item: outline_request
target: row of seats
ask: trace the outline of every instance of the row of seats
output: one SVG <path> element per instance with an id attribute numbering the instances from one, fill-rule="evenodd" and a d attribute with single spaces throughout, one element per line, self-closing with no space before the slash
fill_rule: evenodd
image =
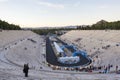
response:
<path id="1" fill-rule="evenodd" d="M 66 42 L 67 43 L 76 45 L 79 49 L 81 49 L 87 52 L 89 56 L 90 55 L 93 59 L 96 56 L 100 56 L 98 57 L 102 59 L 101 60 L 100 65 L 109 65 L 107 64 L 119 65 L 120 60 L 119 59 L 120 53 L 119 55 L 120 49 L 120 31 L 118 30 L 74 30 L 70 31 L 67 33 L 61 36 L 60 39 Z"/>
<path id="2" fill-rule="evenodd" d="M 34 35 L 36 33 L 32 33 L 31 31 L 25 31 L 19 30 L 21 31 L 17 30 L 19 31 L 13 30 L 4 30 L 6 31 L 2 30 L 4 31 L 0 32 L 0 48 L 6 45 L 7 45 L 12 42 L 18 40 L 26 38 L 26 37 Z"/>

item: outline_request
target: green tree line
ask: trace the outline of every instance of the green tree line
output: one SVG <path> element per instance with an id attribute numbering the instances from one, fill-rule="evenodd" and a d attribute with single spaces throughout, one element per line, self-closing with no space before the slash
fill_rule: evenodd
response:
<path id="1" fill-rule="evenodd" d="M 97 23 L 90 26 L 89 25 L 85 27 L 79 26 L 78 25 L 77 29 L 86 30 L 103 30 L 107 29 L 116 30 L 120 30 L 120 21 L 110 22 L 104 21 L 106 20 L 102 20 L 98 22 Z"/>
<path id="2" fill-rule="evenodd" d="M 61 28 L 57 29 L 59 28 L 51 29 L 33 29 L 32 31 L 38 34 L 43 35 L 47 35 L 49 33 L 55 34 L 56 31 L 65 30 L 104 30 L 108 29 L 115 30 L 120 30 L 120 21 L 110 22 L 104 21 L 106 20 L 102 20 L 98 22 L 97 23 L 90 26 L 91 25 L 83 26 L 77 26 L 77 28 Z"/>
<path id="3" fill-rule="evenodd" d="M 54 28 L 56 29 L 33 29 L 32 31 L 40 35 L 46 35 L 50 33 L 51 34 L 56 34 L 56 31 L 67 30 L 73 30 L 75 28 L 66 28 L 68 29 L 64 28 L 58 28 L 60 29 Z M 59 34 L 58 33 L 58 35 L 59 35 Z"/>
<path id="4" fill-rule="evenodd" d="M 18 25 L 13 24 L 9 24 L 8 22 L 0 20 L 0 29 L 5 30 L 21 30 L 20 26 Z"/>

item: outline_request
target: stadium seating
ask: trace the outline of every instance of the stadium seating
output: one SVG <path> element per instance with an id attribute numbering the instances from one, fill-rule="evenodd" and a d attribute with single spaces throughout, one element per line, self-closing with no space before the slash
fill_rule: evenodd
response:
<path id="1" fill-rule="evenodd" d="M 120 49 L 120 31 L 118 30 L 74 30 L 70 31 L 67 33 L 61 36 L 60 39 L 70 44 L 71 43 L 72 43 L 79 47 L 79 49 L 87 51 L 88 55 L 92 56 L 90 57 L 94 59 L 95 56 L 99 56 L 99 57 L 101 60 L 99 64 L 100 65 L 106 65 L 110 64 L 115 65 L 120 65 L 119 62 L 120 62 L 119 58 L 120 54 L 119 55 Z"/>

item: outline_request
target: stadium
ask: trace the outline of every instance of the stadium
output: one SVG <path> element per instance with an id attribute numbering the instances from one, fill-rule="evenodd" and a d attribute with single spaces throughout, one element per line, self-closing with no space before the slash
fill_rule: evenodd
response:
<path id="1" fill-rule="evenodd" d="M 1 30 L 0 33 L 0 80 L 52 80 L 118 80 L 120 79 L 120 75 L 116 73 L 116 66 L 120 66 L 120 53 L 119 55 L 120 49 L 120 31 L 118 30 L 72 30 L 60 36 L 47 36 L 39 35 L 31 31 L 27 30 L 28 31 L 22 30 Z M 24 63 L 28 63 L 30 68 L 29 72 L 28 77 L 24 77 L 23 69 Z M 103 73 L 104 71 L 104 67 L 110 65 L 111 65 L 108 74 Z"/>

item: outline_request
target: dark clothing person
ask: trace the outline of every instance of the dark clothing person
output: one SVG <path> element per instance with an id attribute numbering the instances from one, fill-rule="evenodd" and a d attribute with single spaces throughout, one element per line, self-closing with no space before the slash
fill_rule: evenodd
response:
<path id="1" fill-rule="evenodd" d="M 118 70 L 118 66 L 116 66 L 116 73 Z"/>
<path id="2" fill-rule="evenodd" d="M 110 72 L 111 65 L 109 63 L 108 68 L 108 72 Z"/>
<path id="3" fill-rule="evenodd" d="M 107 73 L 108 69 L 106 66 L 104 73 Z"/>
<path id="4" fill-rule="evenodd" d="M 25 73 L 25 77 L 28 77 L 28 72 L 29 68 L 28 64 L 24 64 L 24 67 L 23 72 Z"/>

